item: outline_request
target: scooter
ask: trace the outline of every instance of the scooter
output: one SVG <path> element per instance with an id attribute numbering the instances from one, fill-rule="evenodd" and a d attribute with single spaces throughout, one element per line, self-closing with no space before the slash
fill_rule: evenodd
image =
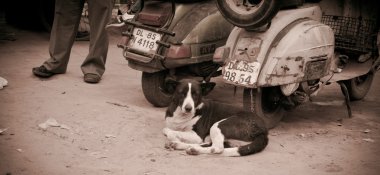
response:
<path id="1" fill-rule="evenodd" d="M 369 90 L 375 73 L 379 68 L 379 59 L 378 48 L 375 43 L 378 30 L 376 21 L 365 17 L 378 17 L 378 10 L 364 11 L 352 1 L 310 1 L 262 0 L 217 0 L 218 7 L 224 17 L 236 26 L 231 32 L 225 45 L 216 49 L 213 61 L 221 64 L 223 81 L 238 87 L 244 87 L 243 102 L 244 109 L 248 110 L 263 118 L 268 128 L 273 128 L 283 118 L 285 111 L 292 109 L 316 96 L 321 89 L 332 82 L 338 82 L 344 95 L 349 116 L 352 116 L 349 101 L 363 99 Z M 344 4 L 343 8 L 337 4 Z M 357 9 L 355 15 L 353 9 Z"/>
<path id="2" fill-rule="evenodd" d="M 180 0 L 151 0 L 149 1 L 137 0 L 130 10 L 135 13 L 132 20 L 121 19 L 119 24 L 112 24 L 108 27 L 118 27 L 122 28 L 122 40 L 118 46 L 122 49 L 123 55 L 128 61 L 128 65 L 132 68 L 136 70 L 142 71 L 142 88 L 145 98 L 153 105 L 159 107 L 164 107 L 168 105 L 171 100 L 173 91 L 167 83 L 171 81 L 177 81 L 184 77 L 196 79 L 200 81 L 210 82 L 210 78 L 221 75 L 220 65 L 213 62 L 213 54 L 216 48 L 224 45 L 233 27 L 234 26 L 225 20 L 218 10 L 214 1 L 210 0 L 198 0 L 194 1 Z"/>

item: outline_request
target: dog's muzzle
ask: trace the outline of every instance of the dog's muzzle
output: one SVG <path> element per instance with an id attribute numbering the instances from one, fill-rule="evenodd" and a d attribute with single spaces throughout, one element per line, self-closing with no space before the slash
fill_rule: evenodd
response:
<path id="1" fill-rule="evenodd" d="M 192 105 L 188 104 L 186 104 L 184 108 L 186 110 L 184 111 L 188 113 L 191 112 L 193 108 Z"/>

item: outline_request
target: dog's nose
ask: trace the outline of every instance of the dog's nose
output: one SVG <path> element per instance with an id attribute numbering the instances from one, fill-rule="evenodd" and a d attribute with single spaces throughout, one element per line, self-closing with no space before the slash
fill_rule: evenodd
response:
<path id="1" fill-rule="evenodd" d="M 192 106 L 188 104 L 185 106 L 185 111 L 188 112 L 190 112 L 192 110 Z"/>

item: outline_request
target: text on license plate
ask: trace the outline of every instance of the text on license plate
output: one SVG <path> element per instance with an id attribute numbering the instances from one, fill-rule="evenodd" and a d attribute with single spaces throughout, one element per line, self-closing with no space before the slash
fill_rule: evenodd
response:
<path id="1" fill-rule="evenodd" d="M 135 27 L 133 31 L 133 37 L 131 41 L 130 39 L 129 45 L 131 48 L 144 52 L 155 53 L 157 49 L 158 45 L 156 42 L 156 41 L 161 39 L 161 34 L 147 30 L 136 27 Z"/>
<path id="2" fill-rule="evenodd" d="M 246 86 L 250 86 L 254 85 L 257 81 L 261 65 L 259 62 L 250 62 L 242 60 L 233 60 L 228 62 L 227 62 L 225 66 L 223 68 L 223 79 L 228 82 L 235 84 Z"/>

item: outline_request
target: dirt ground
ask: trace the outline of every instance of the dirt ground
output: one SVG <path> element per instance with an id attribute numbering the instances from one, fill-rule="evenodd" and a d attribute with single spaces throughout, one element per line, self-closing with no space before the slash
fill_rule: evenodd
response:
<path id="1" fill-rule="evenodd" d="M 76 42 L 73 49 L 67 73 L 45 80 L 34 77 L 31 71 L 32 67 L 40 65 L 48 56 L 48 34 L 20 30 L 16 30 L 16 41 L 0 41 L 0 76 L 9 80 L 9 85 L 0 91 L 0 129 L 8 129 L 0 135 L 0 175 L 38 174 L 43 175 L 92 174 L 175 175 L 210 174 L 237 174 L 241 175 L 262 174 L 270 175 L 287 174 L 298 175 L 311 174 L 378 175 L 380 171 L 380 75 L 376 76 L 371 90 L 364 100 L 352 103 L 353 118 L 348 118 L 339 87 L 334 84 L 330 85 L 311 103 L 307 103 L 288 113 L 284 119 L 275 129 L 271 130 L 269 144 L 263 152 L 246 157 L 230 158 L 213 155 L 190 156 L 181 151 L 169 151 L 164 148 L 165 139 L 161 131 L 164 126 L 164 108 L 155 108 L 146 101 L 142 93 L 140 81 L 141 73 L 128 67 L 127 62 L 122 56 L 121 50 L 116 47 L 117 38 L 113 37 L 110 46 L 106 72 L 101 82 L 97 85 L 84 83 L 80 65 L 88 52 L 88 42 Z M 233 96 L 233 88 L 216 79 L 218 83 L 215 89 L 207 98 L 241 105 L 241 89 L 237 89 L 237 95 Z M 50 119 L 57 120 L 60 127 L 52 127 L 42 130 L 38 125 Z"/>

